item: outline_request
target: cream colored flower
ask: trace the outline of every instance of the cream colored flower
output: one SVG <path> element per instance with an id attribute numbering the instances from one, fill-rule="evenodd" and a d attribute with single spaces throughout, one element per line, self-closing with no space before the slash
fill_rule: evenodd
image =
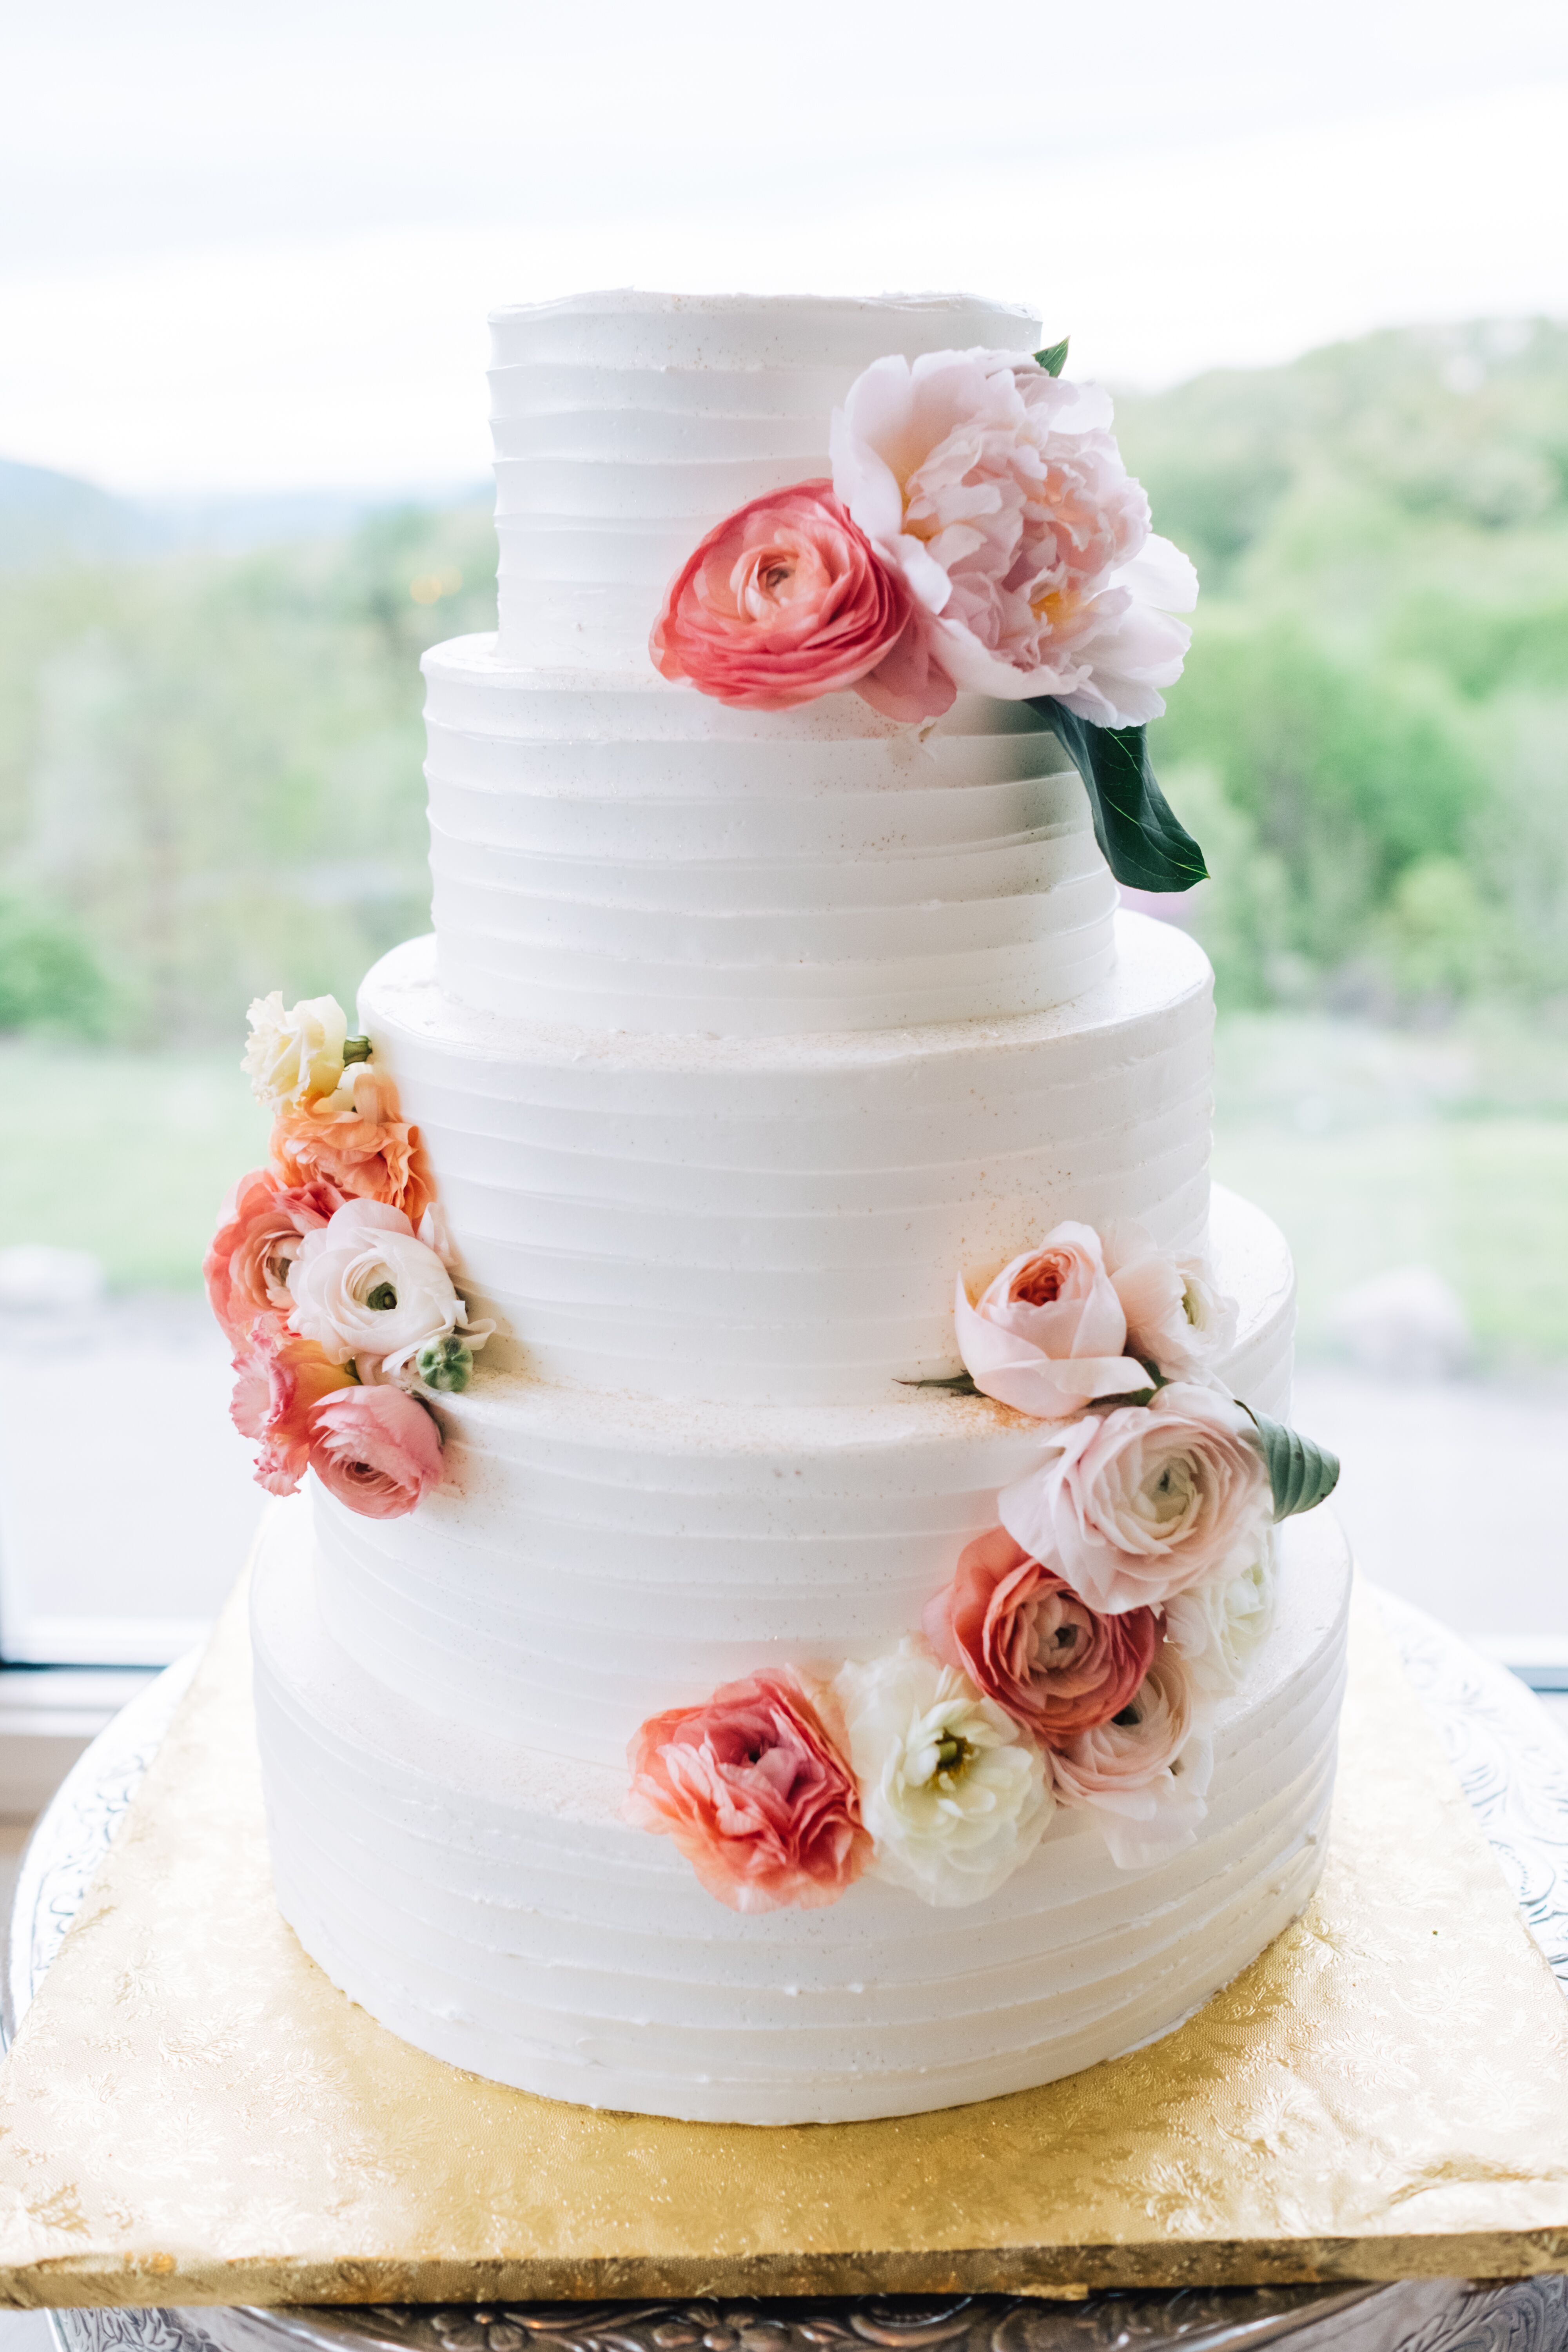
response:
<path id="1" fill-rule="evenodd" d="M 835 1680 L 866 1828 L 875 1843 L 871 1872 L 939 1906 L 973 1904 L 995 1892 L 1034 1849 L 1049 1821 L 1053 1802 L 1040 1749 L 962 1674 L 941 1664 L 921 1640 L 909 1636 L 897 1651 L 868 1664 L 846 1664 Z"/>
<path id="2" fill-rule="evenodd" d="M 336 1213 L 326 1224 L 303 1236 L 289 1269 L 289 1286 L 294 1303 L 291 1328 L 316 1342 L 332 1362 L 353 1361 L 362 1382 L 410 1381 L 412 1363 L 420 1351 L 460 1329 L 470 1349 L 480 1345 L 492 1328 L 489 1323 L 468 1328 L 466 1308 L 436 1252 L 416 1237 L 405 1214 L 384 1203 L 356 1198 Z"/>
<path id="3" fill-rule="evenodd" d="M 342 1076 L 348 1019 L 332 995 L 301 1001 L 286 1011 L 279 990 L 252 1002 L 249 1010 L 250 1038 L 242 1064 L 258 1100 L 271 1108 L 299 1108 L 310 1099 L 333 1094 Z"/>
<path id="4" fill-rule="evenodd" d="M 1233 1693 L 1273 1622 L 1277 1586 L 1277 1546 L 1272 1529 L 1265 1537 L 1258 1559 L 1234 1576 L 1223 1576 L 1177 1594 L 1167 1603 L 1165 1627 L 1167 1643 L 1184 1657 L 1195 1690 L 1206 1698 L 1216 1699 Z"/>
<path id="5" fill-rule="evenodd" d="M 1144 1225 L 1131 1219 L 1113 1223 L 1103 1234 L 1106 1267 L 1127 1321 L 1129 1352 L 1156 1364 L 1168 1380 L 1210 1377 L 1215 1362 L 1235 1346 L 1237 1324 L 1237 1303 L 1220 1289 L 1211 1264 L 1204 1254 L 1162 1251 Z"/>

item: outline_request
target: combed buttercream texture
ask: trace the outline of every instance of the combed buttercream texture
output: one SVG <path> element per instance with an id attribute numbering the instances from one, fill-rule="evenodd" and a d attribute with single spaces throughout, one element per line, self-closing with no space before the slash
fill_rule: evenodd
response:
<path id="1" fill-rule="evenodd" d="M 626 1743 L 642 1720 L 762 1667 L 832 1668 L 894 1647 L 1049 1441 L 1041 1425 L 989 1401 L 911 1385 L 954 1376 L 953 1279 L 976 1286 L 1061 1220 L 1139 1219 L 1163 1247 L 1212 1250 L 1240 1320 L 1221 1379 L 1259 1411 L 1288 1411 L 1294 1293 L 1288 1251 L 1266 1217 L 1209 1187 L 1211 975 L 1185 932 L 1118 909 L 1079 778 L 1037 713 L 966 693 L 933 725 L 896 725 L 848 693 L 780 713 L 727 709 L 654 673 L 647 638 L 666 584 L 706 531 L 750 498 L 826 473 L 831 408 L 878 356 L 1037 341 L 1027 314 L 961 296 L 829 302 L 607 294 L 499 313 L 493 322 L 501 629 L 426 656 L 435 935 L 385 957 L 362 990 L 361 1020 L 425 1143 L 465 1297 L 500 1327 L 466 1395 L 440 1400 L 446 1475 L 413 1516 L 375 1522 L 316 1497 L 314 1542 L 279 1531 L 258 1584 L 258 1703 L 279 1897 L 310 1952 L 392 2030 L 447 2059 L 549 2095 L 693 2117 L 772 2123 L 908 2112 L 1037 2084 L 1171 2028 L 1297 1914 L 1314 1883 L 1333 1767 L 1347 1566 L 1328 1524 L 1285 1544 L 1279 1620 L 1220 1718 L 1207 1817 L 1194 1845 L 1154 1870 L 1117 1870 L 1092 1822 L 1067 1809 L 999 1895 L 940 1915 L 897 1888 L 863 1880 L 827 1910 L 739 1918 L 705 1895 L 675 1849 L 622 1822 Z"/>

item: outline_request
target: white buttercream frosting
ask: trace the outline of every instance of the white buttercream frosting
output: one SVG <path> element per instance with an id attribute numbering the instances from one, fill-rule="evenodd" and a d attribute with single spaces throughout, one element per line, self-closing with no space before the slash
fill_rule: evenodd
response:
<path id="1" fill-rule="evenodd" d="M 1112 961 L 1116 888 L 1094 840 L 1085 791 L 1054 733 L 1026 708 L 964 695 L 941 721 L 918 729 L 882 719 L 854 693 L 836 693 L 786 713 L 738 710 L 663 680 L 520 671 L 500 662 L 489 637 L 440 646 L 426 658 L 435 919 L 444 986 L 467 1003 L 532 1021 L 654 1032 L 770 1034 L 881 1028 L 1011 1014 L 1066 1002 L 1107 975 Z"/>
<path id="2" fill-rule="evenodd" d="M 666 586 L 705 532 L 744 502 L 796 482 L 828 478 L 830 415 L 858 374 L 879 356 L 984 345 L 1026 351 L 1038 340 L 1037 321 L 1026 310 L 960 294 L 835 300 L 814 298 L 692 297 L 618 290 L 493 313 L 491 392 L 500 551 L 500 642 L 508 660 L 534 667 L 625 669 L 651 678 L 647 637 Z"/>
<path id="3" fill-rule="evenodd" d="M 1245 1966 L 1305 1905 L 1321 1870 L 1342 1679 L 1349 1559 L 1326 1512 L 1286 1528 L 1279 1617 L 1237 1694 L 1218 1708 L 1207 1813 L 1194 1844 L 1154 1868 L 1119 1871 L 1084 1812 L 1059 1806 L 1041 1845 L 994 1895 L 965 1908 L 933 1912 L 901 1889 L 866 1878 L 828 1908 L 745 1917 L 713 1902 L 670 1845 L 618 1821 L 625 1773 L 565 1762 L 524 1718 L 510 1738 L 395 1696 L 353 1664 L 319 1622 L 311 1589 L 308 1513 L 295 1504 L 279 1510 L 258 1572 L 255 1601 L 258 1717 L 279 1901 L 308 1951 L 351 1997 L 405 2038 L 454 2063 L 552 2097 L 658 2114 L 759 2124 L 871 2117 L 985 2098 L 1053 2079 L 1165 2032 Z"/>
<path id="4" fill-rule="evenodd" d="M 872 1659 L 915 1628 L 967 1543 L 998 1523 L 997 1491 L 1042 1462 L 1053 1431 L 988 1399 L 890 1388 L 875 1404 L 773 1408 L 659 1400 L 481 1376 L 463 1396 L 440 1399 L 446 1475 L 415 1516 L 384 1522 L 362 1519 L 318 1491 L 315 1503 L 321 1610 L 335 1641 L 384 1684 L 502 1737 L 523 1722 L 559 1752 L 618 1766 L 637 1723 L 760 1667 Z M 1241 1333 L 1223 1372 L 1258 1411 L 1288 1413 L 1293 1297 L 1289 1252 L 1268 1220 L 1233 1195 L 1217 1194 L 1215 1235 L 1219 1276 L 1242 1300 Z"/>
<path id="5" fill-rule="evenodd" d="M 1122 915 L 1114 971 L 1068 1005 L 1011 1019 L 775 1039 L 675 1037 L 528 1026 L 454 1005 L 439 986 L 429 941 L 394 950 L 364 982 L 359 1016 L 425 1139 L 460 1259 L 458 1282 L 474 1312 L 500 1321 L 486 1362 L 604 1388 L 807 1403 L 882 1396 L 889 1381 L 958 1372 L 952 1310 L 954 1274 L 984 1277 L 1063 1218 L 1138 1217 L 1164 1244 L 1201 1242 L 1207 1211 L 1212 975 L 1201 950 L 1175 928 Z"/>

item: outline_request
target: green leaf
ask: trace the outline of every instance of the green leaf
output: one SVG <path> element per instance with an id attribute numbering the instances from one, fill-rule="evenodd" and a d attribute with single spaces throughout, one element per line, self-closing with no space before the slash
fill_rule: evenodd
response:
<path id="1" fill-rule="evenodd" d="M 1184 830 L 1163 797 L 1149 761 L 1144 727 L 1108 730 L 1083 719 L 1053 697 L 1027 698 L 1029 706 L 1047 719 L 1077 766 L 1089 794 L 1097 838 L 1114 877 L 1129 886 L 1153 892 L 1183 891 L 1206 877 L 1208 870 L 1200 846 Z"/>
<path id="2" fill-rule="evenodd" d="M 1246 1408 L 1255 1423 L 1272 1486 L 1275 1522 L 1313 1509 L 1333 1491 L 1341 1474 L 1338 1456 L 1281 1423 Z"/>
<path id="3" fill-rule="evenodd" d="M 1047 373 L 1054 377 L 1060 377 L 1068 351 L 1069 338 L 1065 337 L 1058 342 L 1036 352 L 1033 356 L 1039 366 Z"/>
<path id="4" fill-rule="evenodd" d="M 966 1370 L 961 1374 L 946 1378 L 935 1378 L 912 1381 L 899 1381 L 897 1384 L 914 1388 L 944 1391 L 957 1395 L 973 1396 L 981 1394 L 969 1372 Z"/>

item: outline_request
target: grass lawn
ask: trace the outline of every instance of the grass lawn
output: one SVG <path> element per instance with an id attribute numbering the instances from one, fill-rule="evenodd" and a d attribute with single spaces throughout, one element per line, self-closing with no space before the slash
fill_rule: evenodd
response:
<path id="1" fill-rule="evenodd" d="M 232 1054 L 125 1055 L 26 1041 L 0 1043 L 0 1099 L 6 1105 L 0 1150 L 0 1243 L 32 1243 L 89 1251 L 101 1259 L 115 1287 L 184 1288 L 199 1285 L 201 1259 L 221 1202 L 237 1175 L 265 1160 L 268 1125 Z"/>

